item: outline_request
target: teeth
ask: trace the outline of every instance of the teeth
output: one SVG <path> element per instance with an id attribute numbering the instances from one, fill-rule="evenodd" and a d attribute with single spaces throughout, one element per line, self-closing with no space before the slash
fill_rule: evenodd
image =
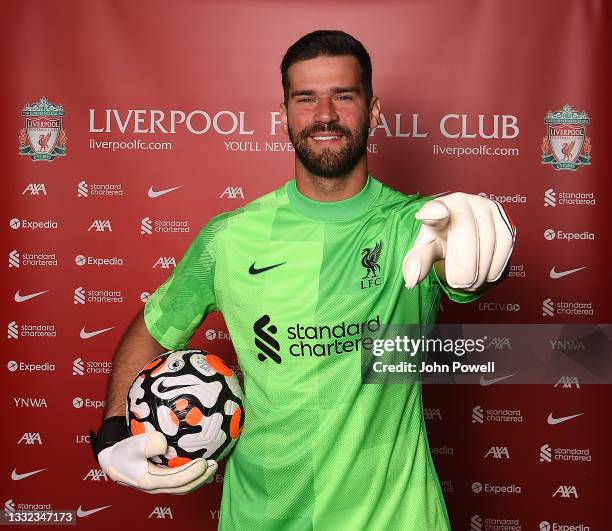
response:
<path id="1" fill-rule="evenodd" d="M 341 137 L 337 136 L 314 136 L 311 138 L 313 138 L 318 141 L 322 141 L 339 139 Z"/>

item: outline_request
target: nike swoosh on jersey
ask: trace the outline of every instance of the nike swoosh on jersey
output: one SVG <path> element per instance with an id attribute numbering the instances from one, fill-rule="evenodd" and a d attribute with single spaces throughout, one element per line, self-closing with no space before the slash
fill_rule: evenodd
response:
<path id="1" fill-rule="evenodd" d="M 486 379 L 484 375 L 481 375 L 480 381 L 480 385 L 482 386 L 486 386 L 491 385 L 511 377 L 515 375 L 516 374 L 505 375 L 507 376 L 497 377 L 499 378 Z"/>
<path id="2" fill-rule="evenodd" d="M 95 331 L 90 332 L 86 332 L 84 327 L 83 327 L 80 332 L 80 337 L 83 339 L 88 339 L 108 331 L 114 328 L 115 327 L 111 327 Z"/>
<path id="3" fill-rule="evenodd" d="M 555 279 L 561 278 L 563 277 L 579 271 L 586 268 L 586 266 L 578 268 L 560 272 L 556 272 L 554 266 L 553 267 L 550 271 L 550 278 Z"/>
<path id="4" fill-rule="evenodd" d="M 261 268 L 256 268 L 255 266 L 255 262 L 253 262 L 249 268 L 249 273 L 253 275 L 261 273 L 266 271 L 280 266 L 286 264 L 286 262 L 281 263 Z"/>
<path id="5" fill-rule="evenodd" d="M 89 510 L 83 510 L 81 506 L 78 507 L 77 512 L 77 516 L 80 517 L 85 517 L 102 510 L 111 507 L 111 505 L 107 505 L 109 506 L 104 506 L 97 508 L 96 508 Z"/>
<path id="6" fill-rule="evenodd" d="M 51 290 L 47 290 L 30 294 L 28 295 L 20 295 L 19 290 L 15 293 L 14 298 L 15 302 L 21 303 L 41 295 L 50 291 Z"/>
<path id="7" fill-rule="evenodd" d="M 550 413 L 548 417 L 547 421 L 549 425 L 555 425 L 566 421 L 575 418 L 584 414 L 585 413 L 581 413 L 564 417 L 556 418 L 553 417 L 552 413 Z"/>
<path id="8" fill-rule="evenodd" d="M 172 188 L 156 191 L 151 187 L 149 188 L 148 193 L 148 197 L 151 198 L 155 198 L 166 194 L 176 190 L 182 187 L 182 184 L 181 186 L 177 186 Z"/>
<path id="9" fill-rule="evenodd" d="M 46 469 L 41 469 L 33 471 L 26 473 L 18 474 L 14 468 L 11 475 L 12 480 L 16 481 L 21 480 L 45 470 Z"/>

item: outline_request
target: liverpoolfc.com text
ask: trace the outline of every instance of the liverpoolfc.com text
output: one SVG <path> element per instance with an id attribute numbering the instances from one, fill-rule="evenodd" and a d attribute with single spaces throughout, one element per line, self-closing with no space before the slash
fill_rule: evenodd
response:
<path id="1" fill-rule="evenodd" d="M 470 156 L 519 156 L 519 148 L 492 147 L 483 144 L 475 147 L 459 147 L 455 146 L 451 147 L 447 147 L 436 144 L 433 145 L 433 155 L 446 155 L 460 157 L 465 155 Z"/>
<path id="2" fill-rule="evenodd" d="M 99 141 L 89 138 L 89 149 L 100 149 L 116 151 L 117 150 L 172 150 L 172 142 L 146 142 L 142 140 L 120 141 Z"/>

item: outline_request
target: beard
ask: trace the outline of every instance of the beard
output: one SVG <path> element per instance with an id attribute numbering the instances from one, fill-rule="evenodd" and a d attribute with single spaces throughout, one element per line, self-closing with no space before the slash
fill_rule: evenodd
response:
<path id="1" fill-rule="evenodd" d="M 366 152 L 369 132 L 366 118 L 355 134 L 349 129 L 338 124 L 315 124 L 298 132 L 288 126 L 289 136 L 295 150 L 296 155 L 305 168 L 312 174 L 320 177 L 331 178 L 336 178 L 345 176 L 353 169 Z M 308 145 L 309 137 L 317 133 L 336 133 L 345 137 L 345 144 L 341 149 L 335 150 L 324 147 L 317 155 Z"/>

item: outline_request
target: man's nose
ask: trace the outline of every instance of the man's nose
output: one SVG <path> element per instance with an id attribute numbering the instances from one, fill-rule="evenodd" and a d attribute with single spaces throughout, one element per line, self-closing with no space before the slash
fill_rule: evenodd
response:
<path id="1" fill-rule="evenodd" d="M 330 123 L 337 122 L 339 119 L 337 112 L 336 112 L 333 100 L 330 98 L 321 98 L 318 102 L 314 118 L 315 122 Z"/>

